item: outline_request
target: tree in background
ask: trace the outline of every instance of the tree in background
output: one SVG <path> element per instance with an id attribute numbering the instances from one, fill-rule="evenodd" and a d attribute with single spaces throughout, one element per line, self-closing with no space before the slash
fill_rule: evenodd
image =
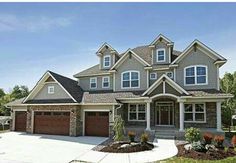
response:
<path id="1" fill-rule="evenodd" d="M 4 106 L 6 104 L 17 99 L 18 99 L 28 96 L 29 93 L 28 88 L 27 86 L 22 86 L 24 85 L 19 86 L 17 84 L 9 94 L 5 94 L 5 93 L 1 88 L 0 91 L 0 115 L 10 115 L 10 109 Z"/>
<path id="2" fill-rule="evenodd" d="M 230 133 L 230 127 L 232 123 L 232 115 L 235 114 L 236 114 L 235 109 L 236 111 L 236 72 L 232 73 L 225 73 L 223 78 L 220 81 L 221 90 L 225 93 L 229 93 L 233 95 L 234 95 L 234 97 L 226 100 L 226 101 L 222 103 L 222 122 L 225 127 L 228 127 Z"/>
<path id="3" fill-rule="evenodd" d="M 5 97 L 5 93 L 3 89 L 1 87 L 0 89 L 0 97 L 1 99 L 4 95 Z"/>
<path id="4" fill-rule="evenodd" d="M 28 87 L 23 85 L 20 86 L 16 85 L 13 89 L 11 93 L 12 94 L 10 94 L 13 99 L 19 99 L 27 96 L 29 93 Z"/>

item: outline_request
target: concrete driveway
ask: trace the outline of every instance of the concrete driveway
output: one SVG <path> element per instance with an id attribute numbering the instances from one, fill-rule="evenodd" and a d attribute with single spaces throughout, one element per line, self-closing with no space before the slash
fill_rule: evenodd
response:
<path id="1" fill-rule="evenodd" d="M 72 137 L 66 136 L 44 135 L 39 134 L 35 135 L 16 132 L 8 132 L 6 133 L 0 133 L 0 162 L 3 163 L 67 163 L 77 158 L 87 152 L 91 149 L 105 140 L 107 138 L 99 137 Z"/>

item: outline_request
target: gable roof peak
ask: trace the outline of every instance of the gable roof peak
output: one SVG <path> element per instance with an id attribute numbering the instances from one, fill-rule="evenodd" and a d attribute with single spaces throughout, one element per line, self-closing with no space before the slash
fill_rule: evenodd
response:
<path id="1" fill-rule="evenodd" d="M 109 49 L 112 51 L 113 51 L 118 55 L 119 54 L 111 45 L 106 42 L 104 42 L 101 47 L 100 47 L 96 53 L 98 55 L 100 55 L 101 52 L 104 48 Z"/>
<path id="2" fill-rule="evenodd" d="M 150 46 L 154 45 L 158 40 L 163 39 L 167 42 L 173 44 L 173 42 L 168 38 L 162 34 L 160 34 L 154 39 L 155 40 L 151 42 Z"/>

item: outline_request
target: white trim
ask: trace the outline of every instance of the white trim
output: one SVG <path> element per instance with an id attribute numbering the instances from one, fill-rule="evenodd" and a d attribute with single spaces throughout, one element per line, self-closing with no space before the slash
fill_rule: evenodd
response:
<path id="1" fill-rule="evenodd" d="M 150 72 L 150 80 L 156 80 L 157 78 L 157 73 L 156 72 L 152 72 L 151 74 Z M 155 74 L 155 78 L 151 78 L 151 77 L 154 73 Z"/>
<path id="2" fill-rule="evenodd" d="M 199 45 L 203 48 L 205 49 L 212 54 L 217 58 L 221 59 L 222 60 L 227 60 L 221 56 L 211 49 L 202 43 L 198 40 L 194 40 L 179 56 L 170 64 L 175 64 L 177 61 L 177 63 L 185 57 L 188 52 L 195 44 Z"/>
<path id="3" fill-rule="evenodd" d="M 174 80 L 176 83 L 176 67 L 174 67 Z"/>
<path id="4" fill-rule="evenodd" d="M 149 73 L 150 75 L 149 70 L 145 70 L 147 71 L 147 75 L 146 73 L 147 77 L 146 76 L 147 81 L 147 88 L 146 86 L 147 90 L 149 86 Z"/>
<path id="5" fill-rule="evenodd" d="M 111 55 L 104 55 L 103 58 L 103 68 L 109 68 L 111 65 Z M 108 58 L 109 58 L 109 65 L 107 66 L 105 66 L 105 61 L 106 63 L 105 59 Z"/>
<path id="6" fill-rule="evenodd" d="M 53 86 L 48 86 L 48 94 L 54 94 L 55 92 L 55 87 Z M 51 91 L 51 89 L 52 89 L 52 90 Z"/>
<path id="7" fill-rule="evenodd" d="M 185 112 L 187 115 L 187 113 L 192 114 L 193 118 L 193 120 L 191 121 L 185 121 L 185 118 L 184 119 L 184 123 L 206 123 L 206 103 L 184 103 L 184 116 L 185 116 Z M 195 116 L 197 113 L 204 114 L 204 120 L 202 121 L 196 121 L 195 118 L 196 120 Z M 202 112 L 196 112 L 196 104 L 203 104 L 203 107 L 204 111 Z M 185 111 L 185 104 L 193 105 L 192 106 L 192 112 L 186 112 Z"/>
<path id="8" fill-rule="evenodd" d="M 164 73 L 160 78 L 149 87 L 142 95 L 143 96 L 147 94 L 150 94 L 162 81 L 164 77 L 169 85 L 170 83 L 170 87 L 171 86 L 179 92 L 182 93 L 186 93 L 184 94 L 189 95 L 189 93 L 181 87 L 166 75 Z"/>
<path id="9" fill-rule="evenodd" d="M 103 77 L 102 78 L 102 88 L 110 88 L 110 76 L 105 76 Z M 107 78 L 108 80 L 108 86 L 106 87 L 104 87 L 104 79 Z"/>
<path id="10" fill-rule="evenodd" d="M 97 87 L 97 77 L 94 77 L 90 78 L 90 89 L 96 89 Z M 94 84 L 95 83 L 96 83 L 96 87 L 91 87 L 92 82 L 91 84 L 91 82 L 94 78 L 95 80 Z"/>
<path id="11" fill-rule="evenodd" d="M 149 98 L 152 100 L 158 97 L 163 97 L 164 96 L 168 97 L 172 97 L 178 100 L 177 101 L 181 100 L 179 99 L 181 98 L 173 94 L 165 93 L 160 93 L 162 94 L 157 94 Z"/>
<path id="12" fill-rule="evenodd" d="M 128 70 L 130 71 L 125 71 L 121 73 L 121 89 L 135 89 L 140 88 L 140 72 L 135 70 Z M 131 76 L 132 72 L 138 73 L 138 87 L 133 87 L 131 86 L 132 82 L 132 74 Z M 128 87 L 123 87 L 123 74 L 126 74 L 124 73 L 129 73 L 129 80 L 126 80 L 130 82 L 130 86 Z"/>
<path id="13" fill-rule="evenodd" d="M 78 75 L 80 76 L 75 75 L 73 76 L 77 78 L 82 77 L 86 77 L 99 76 L 108 75 L 112 74 L 108 71 L 107 73 L 100 73 L 96 74 L 82 75 Z M 100 63 L 99 65 L 101 65 Z"/>
<path id="14" fill-rule="evenodd" d="M 191 65 L 184 68 L 184 86 L 191 86 L 204 85 L 208 85 L 208 67 L 205 65 Z M 198 78 L 197 71 L 197 67 L 204 67 L 206 70 L 206 75 L 198 75 L 201 76 L 206 76 L 206 83 L 197 83 L 197 76 Z M 186 69 L 191 68 L 193 67 L 194 69 L 194 76 L 191 76 L 195 78 L 194 84 L 187 84 L 186 81 Z"/>
<path id="15" fill-rule="evenodd" d="M 115 78 L 116 74 L 114 72 L 112 78 L 113 76 L 113 91 L 116 91 L 116 85 Z"/>
<path id="16" fill-rule="evenodd" d="M 217 90 L 220 90 L 220 84 L 219 71 L 219 64 L 216 65 L 217 73 Z"/>
<path id="17" fill-rule="evenodd" d="M 145 103 L 141 103 L 137 104 L 133 103 L 135 104 L 128 104 L 128 121 L 132 121 L 130 122 L 134 121 L 141 122 L 145 122 L 146 121 L 147 107 Z M 139 110 L 138 112 L 139 106 L 140 105 L 144 105 L 145 106 L 145 120 L 139 120 L 138 118 Z M 130 105 L 135 105 L 136 107 L 136 119 L 134 120 L 130 120 Z M 140 112 L 143 113 L 144 113 L 144 112 Z"/>
<path id="18" fill-rule="evenodd" d="M 164 39 L 166 42 L 171 43 L 172 43 L 172 41 L 163 35 L 161 34 L 159 34 L 155 40 L 154 38 L 154 41 L 149 45 L 151 46 L 155 44 L 160 38 Z"/>
<path id="19" fill-rule="evenodd" d="M 157 49 L 156 50 L 156 62 L 159 63 L 166 62 L 166 49 L 164 48 L 159 48 Z M 158 55 L 159 55 L 158 52 L 160 51 L 164 51 L 164 60 L 159 60 Z"/>
<path id="20" fill-rule="evenodd" d="M 98 50 L 96 53 L 98 56 L 99 54 L 104 47 L 106 46 L 112 50 L 110 51 L 116 51 L 114 52 L 118 53 L 112 46 L 105 42 Z"/>
<path id="21" fill-rule="evenodd" d="M 166 88 L 165 90 L 166 84 L 165 86 L 166 82 L 164 80 L 163 83 L 163 94 L 166 94 Z"/>
<path id="22" fill-rule="evenodd" d="M 130 49 L 128 49 L 122 57 L 114 64 L 110 70 L 114 69 L 115 67 L 119 67 L 125 60 L 126 56 L 127 58 L 130 51 L 132 55 L 133 53 L 134 58 L 135 58 L 141 63 L 145 66 L 152 66 L 150 65 L 135 53 Z"/>
<path id="23" fill-rule="evenodd" d="M 169 50 L 169 63 L 171 63 L 171 46 L 168 46 Z"/>

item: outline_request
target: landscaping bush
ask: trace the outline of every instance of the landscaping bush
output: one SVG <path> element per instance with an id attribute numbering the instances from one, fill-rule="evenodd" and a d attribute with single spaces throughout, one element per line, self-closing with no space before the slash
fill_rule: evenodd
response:
<path id="1" fill-rule="evenodd" d="M 203 138 L 205 142 L 205 144 L 211 144 L 213 139 L 213 134 L 209 133 L 204 133 Z"/>
<path id="2" fill-rule="evenodd" d="M 117 141 L 122 141 L 124 138 L 124 122 L 121 116 L 116 116 L 115 119 L 113 128 L 115 132 L 114 140 Z"/>
<path id="3" fill-rule="evenodd" d="M 191 143 L 200 141 L 201 138 L 200 129 L 191 127 L 191 128 L 186 129 L 185 135 L 185 139 L 189 142 Z"/>
<path id="4" fill-rule="evenodd" d="M 128 136 L 131 142 L 134 142 L 136 134 L 135 132 L 131 131 L 129 131 L 128 134 Z"/>
<path id="5" fill-rule="evenodd" d="M 214 137 L 214 141 L 215 141 L 217 147 L 223 147 L 224 138 L 225 137 L 221 135 L 217 135 Z"/>
<path id="6" fill-rule="evenodd" d="M 234 135 L 231 140 L 231 145 L 232 143 L 233 147 L 236 147 L 236 135 Z"/>
<path id="7" fill-rule="evenodd" d="M 198 142 L 193 142 L 192 145 L 192 149 L 199 152 L 202 152 L 206 151 L 206 150 L 203 145 L 202 145 L 200 141 L 196 141 Z"/>
<path id="8" fill-rule="evenodd" d="M 141 136 L 141 141 L 142 143 L 146 143 L 149 139 L 149 137 L 147 133 L 143 133 Z"/>

